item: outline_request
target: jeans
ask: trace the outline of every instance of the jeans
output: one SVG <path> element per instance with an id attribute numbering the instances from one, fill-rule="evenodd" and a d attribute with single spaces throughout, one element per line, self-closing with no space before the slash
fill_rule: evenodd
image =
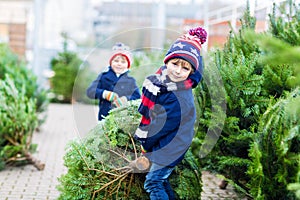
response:
<path id="1" fill-rule="evenodd" d="M 175 196 L 168 179 L 172 172 L 174 168 L 175 167 L 167 167 L 158 165 L 154 163 L 152 163 L 150 170 L 146 176 L 146 179 L 144 185 L 146 192 L 150 194 L 150 199 L 153 200 L 175 200 Z"/>

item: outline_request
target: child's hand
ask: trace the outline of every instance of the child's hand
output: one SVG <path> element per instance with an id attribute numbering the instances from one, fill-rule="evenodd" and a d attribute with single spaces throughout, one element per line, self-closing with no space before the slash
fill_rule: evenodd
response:
<path id="1" fill-rule="evenodd" d="M 121 96 L 123 97 L 117 98 L 116 101 L 115 99 L 113 103 L 116 107 L 120 107 L 123 106 L 127 104 L 127 98 L 125 96 Z"/>
<path id="2" fill-rule="evenodd" d="M 118 94 L 114 92 L 106 90 L 104 90 L 103 93 L 103 98 L 107 100 L 108 101 L 113 102 L 114 101 L 118 98 Z"/>

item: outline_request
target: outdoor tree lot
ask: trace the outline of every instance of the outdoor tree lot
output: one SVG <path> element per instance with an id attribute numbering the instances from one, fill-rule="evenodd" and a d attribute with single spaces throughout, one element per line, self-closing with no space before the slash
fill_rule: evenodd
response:
<path id="1" fill-rule="evenodd" d="M 299 20 L 300 16 L 299 7 L 290 2 L 282 7 L 274 6 L 274 12 L 269 16 L 270 30 L 264 33 L 255 33 L 255 18 L 251 17 L 247 8 L 241 21 L 243 25 L 238 32 L 230 32 L 226 43 L 223 48 L 212 51 L 204 58 L 205 66 L 203 81 L 194 91 L 198 112 L 198 120 L 196 126 L 196 136 L 190 149 L 193 154 L 188 157 L 202 169 L 208 170 L 222 176 L 228 182 L 234 185 L 241 195 L 250 199 L 295 199 L 300 198 L 300 140 L 299 131 L 300 95 L 299 84 L 300 80 L 299 69 L 300 58 L 299 54 L 300 32 Z M 127 152 L 140 153 L 138 146 L 134 151 L 128 147 L 131 143 L 130 135 L 134 133 L 136 126 L 132 121 L 138 121 L 139 115 L 135 112 L 125 114 L 115 109 L 105 121 L 93 129 L 85 141 L 75 141 L 68 147 L 68 151 L 65 157 L 65 164 L 69 169 L 68 173 L 59 178 L 61 184 L 57 187 L 61 192 L 61 199 L 83 198 L 102 199 L 117 199 L 124 194 L 129 199 L 135 199 L 138 193 L 139 199 L 148 199 L 143 191 L 139 189 L 142 185 L 144 173 L 129 177 L 126 173 L 132 170 L 128 165 L 134 158 Z M 172 178 L 180 178 L 185 181 L 189 176 L 190 181 L 197 182 L 197 176 L 191 172 L 195 169 L 190 167 L 186 169 L 191 175 L 186 177 L 180 172 L 183 168 L 179 168 Z M 193 192 L 182 194 L 181 185 L 174 185 L 178 199 L 195 199 Z M 105 164 L 116 160 L 122 160 L 117 167 L 107 168 Z M 100 138 L 106 138 L 109 147 L 104 146 Z M 118 155 L 113 158 L 106 160 L 112 154 Z M 162 59 L 159 57 L 150 55 L 149 58 Z M 125 167 L 128 171 L 116 171 Z M 122 150 L 115 153 L 116 146 Z M 124 110 L 133 110 L 131 105 Z M 188 189 L 203 190 L 195 187 Z M 104 133 L 105 137 L 98 137 Z M 104 148 L 109 149 L 102 153 Z M 196 199 L 201 199 L 200 194 Z"/>
<path id="2" fill-rule="evenodd" d="M 293 200 L 300 199 L 300 140 L 299 127 L 300 105 L 300 6 L 290 1 L 284 4 L 274 6 L 273 11 L 269 16 L 269 30 L 263 33 L 255 33 L 255 18 L 250 16 L 248 7 L 241 20 L 242 26 L 237 32 L 231 31 L 224 47 L 212 50 L 204 57 L 205 68 L 202 82 L 194 91 L 198 114 L 195 139 L 183 163 L 177 167 L 171 179 L 178 199 L 200 199 L 202 190 L 201 171 L 208 170 L 217 174 L 234 186 L 241 195 L 249 199 L 270 200 Z M 59 177 L 60 183 L 57 187 L 61 193 L 60 199 L 122 199 L 149 199 L 142 187 L 145 173 L 132 168 L 131 162 L 140 154 L 139 145 L 131 138 L 140 118 L 137 109 L 139 101 L 134 101 L 125 107 L 113 110 L 106 120 L 94 127 L 83 140 L 74 140 L 67 147 L 67 151 L 64 160 L 69 172 Z M 45 119 L 39 117 L 47 108 L 49 101 L 44 90 L 38 88 L 35 77 L 16 56 L 11 53 L 5 45 L 0 45 L 0 163 L 1 169 L 10 164 L 23 164 L 35 161 L 31 156 L 37 146 L 31 143 L 32 134 Z M 77 66 L 77 55 L 65 51 L 51 64 L 64 71 L 64 59 L 72 57 L 65 66 L 74 66 L 79 74 L 81 69 Z M 137 73 L 140 58 L 135 58 L 132 74 Z M 157 57 L 149 55 L 149 59 L 155 59 L 152 63 L 161 62 L 163 55 Z M 76 92 L 77 98 L 81 98 L 80 92 Z M 40 162 L 35 162 L 36 166 L 42 166 Z M 66 80 L 62 75 L 59 81 Z M 67 94 L 73 94 L 70 88 Z M 68 95 L 68 102 L 73 101 Z"/>

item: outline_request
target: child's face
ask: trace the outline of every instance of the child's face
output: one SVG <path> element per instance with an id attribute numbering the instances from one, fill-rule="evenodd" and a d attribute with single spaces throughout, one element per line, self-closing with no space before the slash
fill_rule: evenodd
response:
<path id="1" fill-rule="evenodd" d="M 192 68 L 191 64 L 181 59 L 170 59 L 166 65 L 167 69 L 167 74 L 171 80 L 171 81 L 175 82 L 178 82 L 186 80 L 191 73 L 192 72 Z"/>
<path id="2" fill-rule="evenodd" d="M 127 71 L 128 63 L 125 57 L 121 55 L 117 55 L 119 56 L 114 57 L 112 61 L 111 62 L 111 66 L 113 70 L 116 74 L 122 74 L 126 69 Z"/>

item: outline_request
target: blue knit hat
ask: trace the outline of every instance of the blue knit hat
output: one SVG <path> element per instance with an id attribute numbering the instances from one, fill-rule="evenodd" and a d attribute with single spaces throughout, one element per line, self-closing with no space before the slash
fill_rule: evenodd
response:
<path id="1" fill-rule="evenodd" d="M 188 33 L 183 35 L 178 38 L 170 48 L 167 53 L 165 58 L 164 61 L 165 64 L 171 59 L 175 58 L 179 58 L 187 61 L 191 64 L 195 71 L 196 70 L 197 70 L 202 61 L 200 51 L 207 37 L 207 33 L 204 28 L 198 27 L 197 28 L 191 29 L 190 29 Z"/>

